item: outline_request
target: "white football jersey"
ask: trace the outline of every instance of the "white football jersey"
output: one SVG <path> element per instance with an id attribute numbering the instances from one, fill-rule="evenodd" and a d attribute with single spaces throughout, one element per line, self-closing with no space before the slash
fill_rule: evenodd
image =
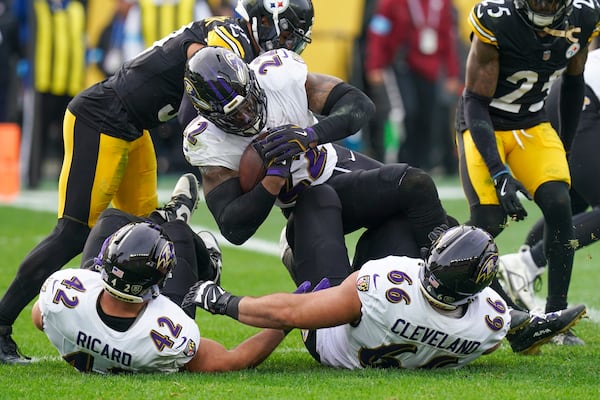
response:
<path id="1" fill-rule="evenodd" d="M 508 307 L 498 294 L 488 286 L 469 304 L 465 315 L 457 318 L 442 314 L 431 306 L 420 290 L 419 271 L 422 266 L 422 260 L 405 257 L 390 256 L 385 258 L 368 262 L 361 268 L 356 282 L 358 295 L 362 304 L 362 317 L 357 326 L 347 324 L 331 328 L 317 330 L 316 347 L 322 364 L 334 367 L 353 369 L 370 366 L 414 369 L 419 368 L 458 368 L 467 364 L 498 343 L 505 337 L 510 325 L 510 316 Z"/>
<path id="2" fill-rule="evenodd" d="M 302 58 L 295 53 L 284 49 L 277 49 L 263 54 L 253 60 L 248 66 L 254 71 L 260 86 L 265 92 L 267 99 L 267 121 L 265 129 L 291 124 L 306 128 L 318 122 L 308 107 L 305 85 L 307 77 L 307 68 Z M 203 117 L 198 116 L 188 124 L 183 133 L 183 151 L 186 159 L 192 166 L 218 166 L 238 171 L 240 159 L 245 149 L 255 137 L 244 137 L 226 133 Z M 325 144 L 294 158 L 291 168 L 291 181 L 284 189 L 279 197 L 278 206 L 283 207 L 291 205 L 300 191 L 307 186 L 323 183 L 330 178 L 338 159 L 337 154 L 332 144 Z"/>
<path id="3" fill-rule="evenodd" d="M 44 332 L 66 361 L 82 372 L 110 373 L 115 372 L 176 372 L 195 355 L 200 339 L 200 333 L 197 324 L 178 306 L 162 294 L 150 301 L 131 327 L 125 332 L 116 331 L 106 326 L 100 318 L 96 308 L 98 297 L 103 289 L 103 284 L 99 273 L 83 269 L 65 269 L 54 273 L 45 282 L 39 295 L 39 304 L 43 319 Z"/>

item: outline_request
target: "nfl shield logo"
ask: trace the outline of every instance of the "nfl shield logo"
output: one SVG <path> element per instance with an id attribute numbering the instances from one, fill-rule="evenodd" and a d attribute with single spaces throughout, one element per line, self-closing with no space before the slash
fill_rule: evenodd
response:
<path id="1" fill-rule="evenodd" d="M 543 53 L 543 58 L 542 56 L 543 61 L 547 61 L 549 60 L 551 55 L 551 51 L 549 50 L 545 50 Z"/>

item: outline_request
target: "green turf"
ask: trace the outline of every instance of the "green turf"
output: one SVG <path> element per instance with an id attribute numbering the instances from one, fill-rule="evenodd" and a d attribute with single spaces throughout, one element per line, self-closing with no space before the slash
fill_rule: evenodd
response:
<path id="1" fill-rule="evenodd" d="M 600 333 L 596 309 L 600 311 L 600 270 L 595 259 L 600 259 L 600 246 L 596 245 L 577 251 L 570 295 L 570 303 L 585 303 L 594 313 L 576 326 L 576 333 L 588 342 L 585 347 L 569 348 L 547 345 L 539 356 L 519 356 L 512 353 L 506 343 L 495 353 L 481 358 L 460 371 L 431 371 L 379 370 L 347 371 L 328 369 L 315 363 L 305 350 L 297 333 L 292 333 L 266 362 L 254 370 L 233 373 L 202 375 L 192 374 L 129 376 L 100 376 L 79 374 L 61 360 L 44 335 L 33 327 L 30 318 L 31 305 L 21 314 L 14 327 L 14 337 L 24 352 L 39 361 L 29 366 L 0 366 L 0 399 L 141 399 L 146 398 L 203 399 L 481 399 L 596 399 L 600 391 Z M 277 291 L 290 291 L 295 286 L 275 256 L 256 253 L 224 245 L 223 286 L 237 293 L 257 295 Z M 0 279 L 0 295 L 4 293 L 25 254 L 51 230 L 55 219 L 54 214 L 0 206 L 0 252 L 2 260 Z M 212 316 L 199 311 L 198 320 L 202 335 L 215 339 L 231 348 L 257 330 L 224 317 Z M 539 215 L 534 206 L 528 205 L 530 216 L 525 222 L 512 223 L 498 239 L 501 252 L 515 251 L 521 243 L 527 230 Z M 274 242 L 278 240 L 283 218 L 276 210 L 256 236 Z M 447 210 L 461 221 L 466 220 L 466 205 L 464 200 L 443 200 Z M 193 223 L 211 228 L 216 226 L 202 204 L 193 218 Z M 357 239 L 354 234 L 349 239 L 350 245 Z M 78 264 L 76 259 L 70 265 Z"/>

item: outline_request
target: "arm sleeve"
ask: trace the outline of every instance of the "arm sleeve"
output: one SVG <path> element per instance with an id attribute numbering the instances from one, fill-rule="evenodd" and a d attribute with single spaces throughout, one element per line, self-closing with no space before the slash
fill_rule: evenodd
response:
<path id="1" fill-rule="evenodd" d="M 233 178 L 226 181 L 207 194 L 206 198 L 206 202 L 217 223 L 222 234 L 227 240 L 236 245 L 241 245 L 251 237 L 265 220 L 268 216 L 274 204 L 276 197 L 268 192 L 261 183 L 257 185 L 250 191 L 244 194 L 242 193 L 239 182 L 239 178 Z"/>
<path id="2" fill-rule="evenodd" d="M 484 160 L 492 178 L 507 169 L 503 164 L 497 149 L 495 135 L 491 119 L 489 114 L 488 107 L 492 99 L 490 98 L 478 95 L 466 89 L 464 96 L 464 102 L 465 118 L 467 126 L 470 131 L 474 143 Z"/>
<path id="3" fill-rule="evenodd" d="M 582 110 L 585 90 L 585 84 L 583 74 L 576 75 L 564 75 L 561 85 L 560 94 L 559 119 L 559 133 L 562 139 L 565 148 L 568 152 L 577 128 Z"/>
<path id="4" fill-rule="evenodd" d="M 342 139 L 355 133 L 363 127 L 368 121 L 370 117 L 375 111 L 375 106 L 368 96 L 357 88 L 346 83 L 342 82 L 335 86 L 331 91 L 324 105 L 323 114 L 327 116 L 311 127 L 318 137 L 318 143 L 330 143 Z"/>

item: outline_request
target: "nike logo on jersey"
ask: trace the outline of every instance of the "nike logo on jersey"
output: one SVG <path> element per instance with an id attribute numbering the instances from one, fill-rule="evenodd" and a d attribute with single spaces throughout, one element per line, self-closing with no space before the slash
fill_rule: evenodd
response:
<path id="1" fill-rule="evenodd" d="M 355 155 L 353 151 L 350 151 L 350 156 L 349 160 L 353 162 L 357 160 L 356 159 Z"/>
<path id="2" fill-rule="evenodd" d="M 302 130 L 300 131 L 293 131 L 297 134 L 302 136 L 307 137 L 307 132 Z"/>

